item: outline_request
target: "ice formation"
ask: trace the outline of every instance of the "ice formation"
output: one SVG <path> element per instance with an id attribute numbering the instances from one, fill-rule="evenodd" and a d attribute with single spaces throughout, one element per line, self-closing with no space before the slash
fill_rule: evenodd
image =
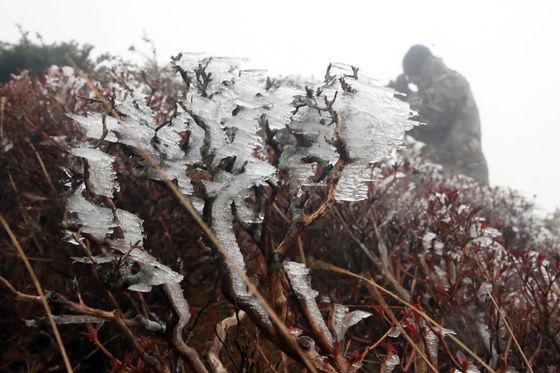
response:
<path id="1" fill-rule="evenodd" d="M 333 343 L 333 338 L 323 318 L 315 300 L 319 293 L 310 287 L 309 269 L 304 264 L 290 261 L 285 261 L 283 267 L 290 281 L 290 283 L 298 299 L 305 303 L 306 308 L 310 311 L 314 323 L 319 326 L 322 333 Z"/>
<path id="2" fill-rule="evenodd" d="M 348 329 L 362 320 L 373 315 L 367 311 L 357 310 L 350 312 L 348 307 L 338 304 L 334 304 L 334 309 L 333 314 L 331 318 L 331 328 L 333 331 L 334 336 L 337 341 L 342 341 Z"/>
<path id="3" fill-rule="evenodd" d="M 293 87 L 283 87 L 268 79 L 264 70 L 243 70 L 243 60 L 224 57 L 208 57 L 202 54 L 186 53 L 173 58 L 173 66 L 179 74 L 186 89 L 186 95 L 176 108 L 174 117 L 166 125 L 156 126 L 151 109 L 131 89 L 117 94 L 112 115 L 94 113 L 70 116 L 93 142 L 105 141 L 122 144 L 139 154 L 145 161 L 145 176 L 158 180 L 163 178 L 176 181 L 182 193 L 189 197 L 200 213 L 205 203 L 194 196 L 190 175 L 192 170 L 203 169 L 211 176 L 201 182 L 206 196 L 212 199 L 211 226 L 224 250 L 223 254 L 233 293 L 240 305 L 254 310 L 271 325 L 266 311 L 248 290 L 245 281 L 246 265 L 231 225 L 236 219 L 245 224 L 260 222 L 261 215 L 246 203 L 254 188 L 275 180 L 277 170 L 261 152 L 265 147 L 264 134 L 267 130 L 278 139 L 285 135 L 281 167 L 296 175 L 302 185 L 315 185 L 313 163 L 325 168 L 334 165 L 341 156 L 333 145 L 338 127 L 349 157 L 338 184 L 336 198 L 341 201 L 354 201 L 367 198 L 367 181 L 371 180 L 370 164 L 380 160 L 403 140 L 404 133 L 414 125 L 407 105 L 393 98 L 393 91 L 380 85 L 349 65 L 331 64 L 324 84 L 304 93 Z M 133 214 L 92 204 L 79 193 L 75 193 L 68 201 L 69 209 L 77 215 L 83 231 L 99 239 L 111 238 L 116 227 L 120 227 L 125 237 L 111 240 L 111 248 L 143 265 L 133 290 L 147 291 L 153 285 L 180 281 L 173 271 L 159 263 L 142 249 L 142 222 Z M 332 337 L 321 316 L 314 299 L 315 294 L 308 284 L 306 266 L 288 262 L 284 267 L 295 285 L 294 289 L 313 312 L 321 330 L 331 339 L 341 340 L 349 327 L 370 314 L 361 311 L 348 312 L 343 306 L 336 306 Z M 117 187 L 112 166 L 113 158 L 100 150 L 84 145 L 70 152 L 88 161 L 90 192 L 110 198 Z"/>

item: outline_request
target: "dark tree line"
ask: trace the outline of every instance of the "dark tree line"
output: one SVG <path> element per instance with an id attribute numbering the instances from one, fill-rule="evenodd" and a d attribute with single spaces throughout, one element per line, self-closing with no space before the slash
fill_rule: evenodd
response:
<path id="1" fill-rule="evenodd" d="M 16 43 L 11 43 L 0 41 L 0 83 L 5 83 L 9 81 L 12 74 L 17 74 L 24 70 L 28 70 L 32 75 L 38 77 L 45 73 L 48 68 L 53 65 L 57 65 L 61 66 L 68 65 L 68 58 L 72 59 L 81 69 L 88 71 L 93 70 L 94 64 L 90 55 L 93 49 L 93 45 L 85 44 L 81 45 L 75 41 L 46 43 L 38 33 L 35 39 L 31 38 L 28 31 L 23 30 L 20 26 L 20 40 Z"/>

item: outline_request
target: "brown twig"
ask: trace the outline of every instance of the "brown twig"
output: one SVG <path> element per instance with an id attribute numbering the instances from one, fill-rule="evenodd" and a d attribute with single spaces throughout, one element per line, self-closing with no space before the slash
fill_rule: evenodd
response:
<path id="1" fill-rule="evenodd" d="M 533 372 L 532 366 L 527 358 L 518 342 L 518 341 L 513 332 L 503 312 L 500 308 L 496 301 L 489 290 L 486 291 L 497 310 L 501 317 L 510 335 L 513 339 L 515 345 L 522 357 L 524 361 L 529 372 Z"/>
<path id="2" fill-rule="evenodd" d="M 98 335 L 98 330 L 100 329 L 93 325 L 89 324 L 87 326 L 88 332 L 88 336 L 90 340 L 96 347 L 98 349 L 106 356 L 111 360 L 116 359 L 114 355 L 109 351 L 105 347 L 99 340 Z"/>
<path id="3" fill-rule="evenodd" d="M 265 362 L 267 366 L 268 371 L 272 372 L 273 373 L 279 373 L 277 369 L 275 369 L 275 368 L 267 357 L 264 351 L 261 349 L 260 344 L 259 342 L 258 344 L 258 339 L 257 337 L 256 346 L 257 352 L 258 352 Z"/>
<path id="4" fill-rule="evenodd" d="M 443 330 L 445 329 L 443 326 L 425 313 L 396 294 L 378 284 L 372 279 L 368 279 L 362 276 L 347 270 L 322 261 L 314 261 L 310 267 L 335 272 L 356 278 L 369 284 L 377 289 L 381 292 L 389 296 L 399 302 L 414 310 L 414 312 L 433 325 Z M 490 366 L 460 340 L 452 334 L 446 335 L 455 342 L 459 347 L 465 351 L 486 369 L 490 372 L 497 373 Z"/>
<path id="5" fill-rule="evenodd" d="M 391 321 L 392 324 L 399 329 L 401 333 L 414 350 L 430 368 L 434 372 L 438 372 L 437 368 L 433 364 L 430 360 L 418 346 L 412 338 L 408 334 L 404 328 L 401 323 L 387 304 L 384 299 L 379 290 L 377 286 L 370 286 L 369 288 L 371 289 L 373 294 Z"/>
<path id="6" fill-rule="evenodd" d="M 303 263 L 305 266 L 306 264 L 306 260 L 304 248 L 303 243 L 301 236 L 297 239 L 298 250 L 301 263 Z"/>
<path id="7" fill-rule="evenodd" d="M 220 360 L 219 355 L 227 336 L 226 333 L 227 329 L 233 326 L 238 325 L 238 322 L 242 321 L 245 316 L 245 312 L 239 311 L 237 314 L 235 313 L 231 316 L 219 322 L 216 328 L 216 335 L 208 352 L 208 360 L 213 369 L 214 373 L 227 373 L 227 371 Z"/>
<path id="8" fill-rule="evenodd" d="M 166 293 L 174 311 L 178 315 L 178 320 L 173 329 L 172 338 L 172 342 L 175 347 L 187 361 L 190 367 L 195 371 L 201 373 L 206 373 L 207 369 L 202 362 L 196 350 L 186 344 L 183 339 L 183 330 L 190 320 L 190 312 L 188 304 L 183 295 L 183 292 L 179 284 L 175 283 L 170 283 L 162 285 Z"/>
<path id="9" fill-rule="evenodd" d="M 166 372 L 166 367 L 157 359 L 149 355 L 140 344 L 130 329 L 128 325 L 136 325 L 137 323 L 123 318 L 119 316 L 118 312 L 114 311 L 107 311 L 90 307 L 83 303 L 74 302 L 58 294 L 50 293 L 48 300 L 49 301 L 60 305 L 69 311 L 79 315 L 86 315 L 116 323 L 126 336 L 144 361 L 159 371 Z M 19 292 L 4 278 L 0 275 L 0 281 L 14 296 L 15 300 L 20 301 L 43 302 L 43 296 L 35 296 Z M 50 314 L 49 321 L 54 322 L 53 314 Z M 4 220 L 0 216 L 0 221 Z M 44 300 L 47 301 L 46 296 Z"/>
<path id="10" fill-rule="evenodd" d="M 328 177 L 327 198 L 319 208 L 313 212 L 303 217 L 303 219 L 294 223 L 283 240 L 275 250 L 280 254 L 284 254 L 288 248 L 292 246 L 295 241 L 300 237 L 304 230 L 317 220 L 325 216 L 328 212 L 335 202 L 336 185 L 343 169 L 347 162 L 340 158 L 335 164 Z"/>
<path id="11" fill-rule="evenodd" d="M 16 248 L 32 279 L 36 289 L 39 294 L 39 299 L 43 306 L 48 316 L 50 324 L 54 334 L 56 342 L 59 347 L 67 373 L 72 373 L 72 367 L 65 348 L 60 334 L 46 297 L 39 280 L 34 271 L 24 251 L 20 245 L 16 237 L 6 221 L 1 215 L 0 217 L 0 222 L 8 234 L 12 242 Z M 11 289 L 16 290 L 11 285 Z M 1 282 L 6 283 L 5 279 Z"/>
<path id="12" fill-rule="evenodd" d="M 387 332 L 374 343 L 366 348 L 361 355 L 359 361 L 363 361 L 369 352 L 374 349 L 378 346 L 384 341 L 387 336 L 393 332 L 393 327 L 389 328 Z"/>
<path id="13" fill-rule="evenodd" d="M 47 170 L 42 158 L 32 143 L 28 140 L 26 140 L 29 145 L 33 151 L 38 161 L 42 171 L 49 185 L 55 194 L 57 191 Z"/>
<path id="14" fill-rule="evenodd" d="M 403 288 L 399 282 L 394 278 L 393 274 L 389 268 L 384 265 L 383 261 L 379 258 L 373 255 L 366 245 L 360 240 L 358 238 L 350 228 L 343 217 L 338 208 L 335 207 L 333 210 L 336 216 L 352 239 L 360 248 L 364 253 L 376 267 L 384 277 L 399 294 L 400 296 L 408 302 L 410 302 L 411 298 L 409 291 Z"/>
<path id="15" fill-rule="evenodd" d="M 80 368 L 82 364 L 86 361 L 98 351 L 100 350 L 99 347 L 95 347 L 91 352 L 82 359 L 79 363 L 75 365 L 73 369 L 75 372 L 79 371 Z M 116 335 L 106 340 L 108 341 L 105 341 L 106 344 L 120 337 L 118 336 L 120 335 Z"/>

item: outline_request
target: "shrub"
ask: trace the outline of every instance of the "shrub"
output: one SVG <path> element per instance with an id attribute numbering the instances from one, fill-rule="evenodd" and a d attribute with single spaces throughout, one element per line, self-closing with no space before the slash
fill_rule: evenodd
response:
<path id="1" fill-rule="evenodd" d="M 558 314 L 558 237 L 532 211 L 531 204 L 513 191 L 483 186 L 463 176 L 444 180 L 436 165 L 427 164 L 415 155 L 416 142 L 386 158 L 412 126 L 407 107 L 357 69 L 347 65 L 330 64 L 324 82 L 303 90 L 280 84 L 260 71 L 245 71 L 239 60 L 187 54 L 174 57 L 171 69 L 144 69 L 117 63 L 93 81 L 68 68 L 51 70 L 43 82 L 24 74 L 2 87 L 3 167 L 2 214 L 33 262 L 53 311 L 71 360 L 93 370 L 108 364 L 112 370 L 274 371 L 304 365 L 309 371 L 349 371 L 378 369 L 475 371 L 479 367 L 497 371 L 538 367 L 553 369 L 558 365 L 560 321 Z M 15 240 L 4 234 L 2 280 L 13 312 L 2 337 L 20 341 L 3 349 L 3 359 L 11 370 L 32 359 L 43 368 L 60 362 L 54 342 L 48 341 L 41 353 L 22 355 L 21 350 L 37 342 L 36 331 L 51 329 L 14 253 Z M 97 359 L 89 359 L 88 340 L 99 349 Z M 22 301 L 37 305 L 23 309 Z M 86 331 L 83 339 L 74 330 Z M 7 208 L 15 200 L 18 208 Z"/>

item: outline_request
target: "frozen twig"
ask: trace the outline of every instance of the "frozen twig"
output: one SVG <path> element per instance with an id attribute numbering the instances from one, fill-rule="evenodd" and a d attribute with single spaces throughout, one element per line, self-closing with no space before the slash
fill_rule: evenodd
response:
<path id="1" fill-rule="evenodd" d="M 207 371 L 196 350 L 186 344 L 184 340 L 183 333 L 184 327 L 188 324 L 191 315 L 188 304 L 183 295 L 183 291 L 178 283 L 168 283 L 162 285 L 165 291 L 174 311 L 178 317 L 178 321 L 175 325 L 171 336 L 173 344 L 180 354 L 184 357 L 191 368 L 198 373 L 206 373 Z"/>
<path id="2" fill-rule="evenodd" d="M 236 325 L 243 320 L 245 316 L 245 312 L 240 311 L 227 318 L 220 321 L 216 327 L 216 335 L 208 352 L 208 357 L 209 363 L 212 367 L 213 372 L 220 373 L 227 373 L 226 369 L 223 365 L 219 357 L 220 352 L 226 340 L 227 335 L 226 332 L 228 329 Z"/>

